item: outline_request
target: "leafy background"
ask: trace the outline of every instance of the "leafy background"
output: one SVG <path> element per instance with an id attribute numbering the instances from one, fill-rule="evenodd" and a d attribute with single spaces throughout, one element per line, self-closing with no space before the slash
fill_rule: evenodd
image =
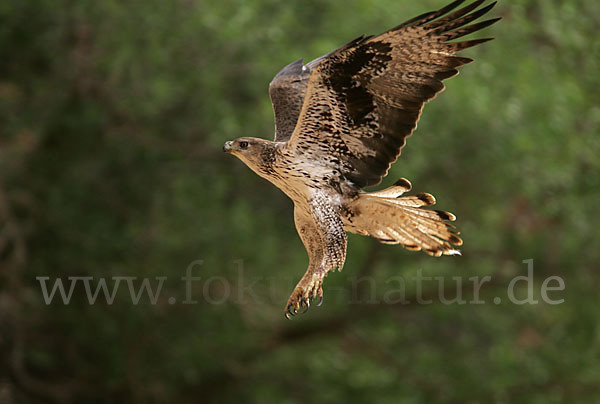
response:
<path id="1" fill-rule="evenodd" d="M 594 0 L 565 1 L 515 0 L 500 3 L 491 14 L 504 19 L 485 32 L 497 40 L 463 53 L 475 59 L 425 111 L 417 131 L 382 186 L 404 176 L 412 180 L 415 190 L 433 192 L 440 208 L 455 212 L 465 241 L 462 257 L 435 258 L 352 235 L 345 269 L 325 279 L 325 304 L 290 322 L 283 318 L 283 304 L 308 262 L 293 225 L 291 202 L 279 191 L 220 150 L 224 141 L 241 136 L 271 137 L 273 130 L 267 83 L 282 66 L 303 56 L 310 60 L 363 33 L 378 33 L 418 14 L 445 5 L 436 0 L 418 2 L 377 0 L 320 1 L 164 0 L 100 1 L 37 0 L 0 2 L 0 403 L 158 402 L 357 403 L 479 402 L 516 403 L 591 402 L 600 400 L 599 218 L 600 188 L 600 40 L 600 3 Z M 149 278 L 168 276 L 155 305 L 143 297 L 136 306 L 122 284 L 112 305 L 100 299 L 91 306 L 80 284 L 66 306 L 58 297 L 46 305 L 37 276 L 51 281 L 76 276 Z M 508 284 L 515 276 L 527 274 L 526 259 L 533 259 L 536 304 L 515 305 L 506 300 Z M 492 277 L 480 290 L 485 304 L 443 304 L 458 292 L 454 277 L 458 277 L 465 300 L 474 298 L 470 277 Z M 550 306 L 539 299 L 541 283 L 550 276 L 561 276 L 567 289 L 549 294 L 565 303 Z M 416 304 L 417 284 L 410 280 L 417 274 L 443 279 L 422 284 L 431 304 Z M 197 278 L 191 291 L 198 303 L 185 305 L 186 290 L 181 278 L 189 265 Z M 405 279 L 406 305 L 389 300 L 397 278 Z M 526 296 L 526 282 L 519 282 L 517 296 Z"/>

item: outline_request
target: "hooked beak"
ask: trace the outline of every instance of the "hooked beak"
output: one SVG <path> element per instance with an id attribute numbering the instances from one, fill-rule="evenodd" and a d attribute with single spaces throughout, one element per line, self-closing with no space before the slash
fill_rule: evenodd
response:
<path id="1" fill-rule="evenodd" d="M 224 145 L 222 150 L 224 151 L 222 152 L 227 152 L 227 153 L 231 151 L 232 149 L 232 141 L 226 141 Z"/>

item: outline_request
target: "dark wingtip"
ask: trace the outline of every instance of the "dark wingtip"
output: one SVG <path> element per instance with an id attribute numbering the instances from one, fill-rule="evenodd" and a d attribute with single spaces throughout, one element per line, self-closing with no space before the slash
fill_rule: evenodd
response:
<path id="1" fill-rule="evenodd" d="M 456 0 L 440 9 L 435 12 L 438 16 L 442 16 L 448 13 L 462 4 L 466 0 Z"/>
<path id="2" fill-rule="evenodd" d="M 502 20 L 502 17 L 495 17 L 481 22 L 482 26 L 478 29 L 481 29 L 489 26 L 494 24 L 499 21 Z"/>
<path id="3" fill-rule="evenodd" d="M 446 14 L 457 7 L 466 0 L 456 0 L 451 3 L 438 10 L 424 13 L 408 20 L 404 22 L 389 31 L 394 31 L 414 24 L 417 25 L 422 25 L 427 23 Z"/>

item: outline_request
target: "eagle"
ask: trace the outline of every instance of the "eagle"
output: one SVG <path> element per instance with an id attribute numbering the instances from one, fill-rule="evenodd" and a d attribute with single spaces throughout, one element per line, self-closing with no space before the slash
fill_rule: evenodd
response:
<path id="1" fill-rule="evenodd" d="M 373 237 L 385 244 L 399 244 L 409 250 L 421 250 L 432 256 L 459 255 L 462 241 L 456 228 L 447 222 L 456 220 L 452 213 L 425 208 L 437 202 L 430 193 L 406 194 L 413 186 L 403 177 L 387 189 L 367 193 L 363 188 L 379 184 L 399 155 L 406 141 L 416 128 L 424 104 L 444 89 L 443 81 L 457 74 L 457 68 L 471 62 L 470 58 L 456 56 L 457 52 L 493 39 L 489 38 L 452 41 L 491 25 L 501 18 L 494 18 L 470 24 L 492 9 L 497 2 L 481 7 L 485 0 L 478 0 L 459 8 L 465 0 L 457 0 L 443 8 L 417 16 L 377 36 L 362 36 L 306 64 L 300 59 L 283 68 L 269 84 L 269 93 L 274 112 L 275 132 L 273 141 L 248 136 L 225 142 L 222 150 L 238 158 L 257 174 L 281 189 L 293 202 L 295 226 L 309 257 L 308 269 L 293 291 L 285 308 L 286 317 L 305 312 L 314 298 L 321 305 L 323 298 L 323 280 L 330 270 L 342 269 L 346 258 L 347 232 Z"/>

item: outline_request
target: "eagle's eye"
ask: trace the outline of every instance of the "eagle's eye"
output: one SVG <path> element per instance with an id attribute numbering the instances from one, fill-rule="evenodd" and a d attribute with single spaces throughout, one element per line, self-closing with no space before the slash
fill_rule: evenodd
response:
<path id="1" fill-rule="evenodd" d="M 247 149 L 249 144 L 248 143 L 247 141 L 242 141 L 239 143 L 239 147 L 242 149 Z"/>

